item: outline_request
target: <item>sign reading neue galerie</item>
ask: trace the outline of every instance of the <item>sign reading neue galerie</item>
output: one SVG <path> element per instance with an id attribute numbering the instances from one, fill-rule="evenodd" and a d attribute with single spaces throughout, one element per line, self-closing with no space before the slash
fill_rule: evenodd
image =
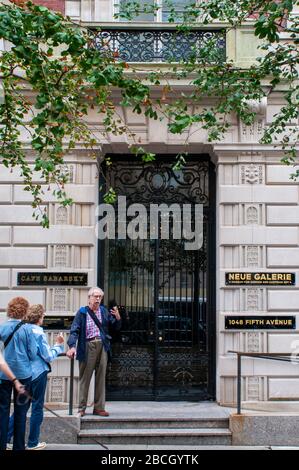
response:
<path id="1" fill-rule="evenodd" d="M 17 285 L 34 286 L 32 285 L 45 286 L 52 286 L 56 285 L 63 286 L 87 286 L 88 277 L 87 273 L 72 273 L 40 272 L 19 272 L 17 276 Z"/>
<path id="2" fill-rule="evenodd" d="M 295 273 L 282 273 L 274 272 L 276 273 L 254 272 L 225 272 L 225 284 L 228 285 L 295 285 Z"/>
<path id="3" fill-rule="evenodd" d="M 225 329 L 296 329 L 296 316 L 225 316 Z"/>

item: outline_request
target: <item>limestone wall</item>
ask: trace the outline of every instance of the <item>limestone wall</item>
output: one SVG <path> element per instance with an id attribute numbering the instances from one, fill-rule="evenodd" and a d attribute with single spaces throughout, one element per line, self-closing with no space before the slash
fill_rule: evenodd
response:
<path id="1" fill-rule="evenodd" d="M 218 235 L 219 239 L 218 254 L 218 339 L 217 396 L 221 403 L 229 404 L 236 400 L 236 358 L 226 352 L 230 350 L 237 350 L 247 352 L 292 352 L 297 355 L 299 343 L 299 317 L 298 313 L 299 297 L 299 230 L 298 206 L 299 200 L 298 182 L 293 182 L 288 178 L 294 170 L 279 163 L 280 156 L 274 152 L 234 152 L 219 155 L 218 178 Z M 290 363 L 265 360 L 244 358 L 242 362 L 243 375 L 242 382 L 242 400 L 259 400 L 299 399 L 299 366 Z M 225 331 L 224 322 L 225 315 L 296 315 L 297 330 L 251 330 L 243 331 L 233 330 Z M 243 271 L 295 272 L 297 285 L 288 287 L 242 286 L 225 286 L 225 271 Z"/>
<path id="2" fill-rule="evenodd" d="M 32 216 L 31 198 L 29 193 L 23 190 L 20 177 L 16 171 L 11 172 L 2 166 L 0 172 L 0 222 L 1 226 L 0 245 L 0 318 L 4 319 L 7 302 L 16 295 L 25 295 L 31 303 L 44 303 L 48 315 L 61 315 L 72 314 L 86 299 L 87 288 L 50 287 L 48 288 L 36 286 L 32 287 L 17 286 L 17 273 L 21 271 L 31 271 L 88 272 L 88 286 L 96 283 L 97 246 L 94 228 L 95 220 L 95 207 L 98 197 L 97 165 L 78 151 L 77 155 L 67 157 L 67 164 L 71 174 L 71 179 L 66 188 L 67 193 L 73 198 L 74 204 L 70 207 L 63 207 L 56 203 L 54 197 L 49 192 L 45 194 L 45 206 L 48 212 L 50 221 L 50 229 L 43 229 Z"/>
<path id="3" fill-rule="evenodd" d="M 194 154 L 209 153 L 216 166 L 217 176 L 217 243 L 216 248 L 217 270 L 217 313 L 217 400 L 226 405 L 236 401 L 236 359 L 227 353 L 229 349 L 256 352 L 289 352 L 297 347 L 299 324 L 298 312 L 299 294 L 299 184 L 290 180 L 289 175 L 293 170 L 279 163 L 283 154 L 276 148 L 258 144 L 265 126 L 283 104 L 279 91 L 267 101 L 253 105 L 258 114 L 252 126 L 246 126 L 237 120 L 235 116 L 230 117 L 232 126 L 221 143 L 213 145 L 207 142 L 206 131 L 191 128 L 189 152 Z M 0 166 L 0 322 L 4 320 L 6 303 L 15 295 L 23 295 L 32 303 L 44 303 L 48 315 L 72 315 L 86 300 L 87 288 L 43 287 L 29 287 L 17 286 L 17 272 L 22 271 L 80 271 L 88 273 L 88 287 L 97 284 L 97 242 L 95 234 L 95 208 L 98 198 L 97 164 L 78 147 L 73 154 L 66 158 L 71 177 L 65 191 L 75 200 L 73 206 L 66 208 L 59 206 L 51 194 L 47 192 L 43 201 L 50 217 L 50 229 L 42 229 L 32 217 L 30 193 L 23 191 L 19 174 Z M 299 399 L 299 379 L 298 366 L 286 363 L 244 359 L 242 386 L 244 400 Z M 181 136 L 168 134 L 166 122 L 152 121 L 127 109 L 118 108 L 118 113 L 136 135 L 136 140 L 151 151 L 171 154 L 181 151 L 187 133 Z M 297 316 L 297 329 L 292 331 L 224 331 L 224 316 L 229 315 L 291 314 Z M 225 271 L 290 271 L 296 273 L 296 285 L 292 287 L 225 287 Z M 113 18 L 113 3 L 109 0 L 66 0 L 64 13 L 84 22 L 111 22 Z M 241 66 L 249 65 L 256 55 L 257 42 L 252 42 L 252 30 L 245 27 L 228 35 L 227 42 L 227 55 Z M 68 401 L 69 363 L 67 359 L 59 359 L 53 366 L 47 398 L 51 401 Z M 103 143 L 103 152 L 128 153 L 128 137 L 108 135 L 105 140 L 101 134 L 100 118 L 95 109 L 90 111 L 88 121 Z M 152 70 L 152 64 L 143 64 L 145 70 Z M 179 85 L 183 87 L 188 83 L 182 80 Z M 77 399 L 77 386 L 75 386 L 75 402 Z M 207 99 L 202 106 L 210 104 Z"/>

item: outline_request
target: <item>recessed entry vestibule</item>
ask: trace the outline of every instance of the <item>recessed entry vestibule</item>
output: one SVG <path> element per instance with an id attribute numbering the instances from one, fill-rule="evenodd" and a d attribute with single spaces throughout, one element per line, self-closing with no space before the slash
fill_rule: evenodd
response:
<path id="1" fill-rule="evenodd" d="M 175 156 L 158 154 L 154 162 L 144 163 L 131 156 L 110 154 L 111 164 L 103 169 L 105 177 L 100 183 L 100 205 L 107 187 L 113 187 L 120 198 L 114 205 L 115 217 L 115 237 L 99 240 L 98 267 L 98 284 L 104 288 L 106 306 L 113 300 L 121 307 L 122 327 L 120 332 L 112 332 L 113 342 L 113 356 L 107 379 L 107 399 L 112 400 L 185 400 L 195 401 L 215 399 L 216 353 L 215 284 L 216 280 L 215 251 L 216 214 L 215 209 L 215 168 L 207 154 L 189 155 L 183 167 L 174 170 Z M 197 208 L 202 204 L 202 227 L 200 248 L 186 250 L 184 209 L 185 207 L 190 230 L 195 234 L 198 220 Z M 133 238 L 132 233 L 132 220 L 136 231 L 141 231 L 135 219 L 141 207 L 143 211 L 143 238 Z M 159 212 L 155 220 L 151 218 L 153 205 L 162 205 L 169 207 L 169 213 Z M 169 232 L 166 237 L 163 228 L 169 221 Z M 172 209 L 180 215 L 174 219 Z M 156 223 L 157 235 L 153 237 Z M 175 235 L 175 230 L 179 232 L 182 236 Z"/>

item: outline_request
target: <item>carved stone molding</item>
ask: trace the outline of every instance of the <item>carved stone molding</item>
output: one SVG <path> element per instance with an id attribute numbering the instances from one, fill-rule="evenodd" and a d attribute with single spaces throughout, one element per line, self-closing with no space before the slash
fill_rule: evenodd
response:
<path id="1" fill-rule="evenodd" d="M 259 400 L 260 392 L 260 381 L 259 377 L 252 376 L 247 378 L 247 388 L 248 386 L 247 393 L 247 398 L 248 400 L 257 401 Z"/>
<path id="2" fill-rule="evenodd" d="M 67 164 L 68 176 L 68 183 L 75 183 L 75 165 L 71 164 Z"/>
<path id="3" fill-rule="evenodd" d="M 246 125 L 244 122 L 240 121 L 240 138 L 241 142 L 254 141 L 258 142 L 263 134 L 265 123 L 266 118 L 267 102 L 267 98 L 265 97 L 259 101 L 253 100 L 248 100 L 247 102 L 250 111 L 256 113 L 254 121 L 251 125 Z"/>
<path id="4" fill-rule="evenodd" d="M 260 352 L 260 333 L 258 332 L 248 332 L 247 335 L 247 352 Z"/>
<path id="5" fill-rule="evenodd" d="M 56 267 L 60 266 L 61 267 L 67 267 L 68 263 L 68 249 L 67 245 L 56 245 L 55 248 L 55 253 L 54 266 Z"/>
<path id="6" fill-rule="evenodd" d="M 263 184 L 264 182 L 264 166 L 262 165 L 250 164 L 246 165 L 241 165 L 240 168 L 240 176 L 241 184 Z"/>
<path id="7" fill-rule="evenodd" d="M 264 120 L 262 119 L 257 119 L 254 123 L 249 126 L 244 124 L 245 123 L 241 123 L 240 128 L 240 138 L 241 142 L 249 142 L 247 141 L 253 142 L 251 141 L 257 142 L 259 141 L 263 134 L 264 126 Z"/>
<path id="8" fill-rule="evenodd" d="M 260 101 L 254 100 L 247 100 L 247 103 L 250 111 L 256 113 L 257 116 L 261 116 L 265 117 L 266 116 L 267 106 L 267 97 L 263 97 Z"/>
<path id="9" fill-rule="evenodd" d="M 246 266 L 249 267 L 258 267 L 259 265 L 259 246 L 255 245 L 250 245 L 246 247 Z"/>
<path id="10" fill-rule="evenodd" d="M 56 214 L 55 221 L 57 225 L 66 225 L 68 222 L 68 213 L 67 208 L 63 206 L 59 206 L 56 210 Z"/>
<path id="11" fill-rule="evenodd" d="M 247 207 L 245 213 L 245 224 L 248 225 L 253 225 L 251 224 L 257 225 L 259 222 L 259 207 L 257 206 L 251 205 Z"/>
<path id="12" fill-rule="evenodd" d="M 246 310 L 251 311 L 257 311 L 261 308 L 259 307 L 260 303 L 260 290 L 256 288 L 250 288 L 246 290 L 247 296 L 246 306 Z"/>
<path id="13" fill-rule="evenodd" d="M 262 158 L 264 154 L 262 152 L 258 151 L 250 150 L 251 151 L 245 150 L 247 151 L 243 151 L 239 152 L 239 157 L 244 158 L 242 159 L 247 158 L 251 160 L 253 158 Z"/>
<path id="14" fill-rule="evenodd" d="M 67 290 L 64 288 L 56 288 L 54 289 L 53 298 L 53 305 L 52 309 L 55 311 L 66 311 L 67 309 Z"/>
<path id="15" fill-rule="evenodd" d="M 75 166 L 76 165 L 72 164 L 65 163 L 61 168 L 61 173 L 66 176 L 67 180 L 67 183 L 74 183 L 75 181 Z"/>
<path id="16" fill-rule="evenodd" d="M 49 401 L 52 402 L 63 402 L 64 400 L 64 381 L 63 377 L 55 377 L 50 379 L 49 396 Z"/>

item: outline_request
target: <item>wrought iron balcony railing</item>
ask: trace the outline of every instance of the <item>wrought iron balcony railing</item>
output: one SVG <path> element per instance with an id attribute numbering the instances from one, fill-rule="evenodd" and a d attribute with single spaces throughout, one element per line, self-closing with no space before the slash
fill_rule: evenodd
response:
<path id="1" fill-rule="evenodd" d="M 201 51 L 206 50 L 207 44 L 213 44 L 214 51 L 211 55 L 211 62 L 215 61 L 216 57 L 224 60 L 226 55 L 226 39 L 224 30 L 194 30 L 186 32 L 180 32 L 174 29 L 144 29 L 140 30 L 134 29 L 110 29 L 112 30 L 99 31 L 96 36 L 95 43 L 95 47 L 104 53 L 111 52 L 117 59 L 127 62 L 177 62 L 189 60 L 194 57 L 196 61 L 201 57 Z"/>

